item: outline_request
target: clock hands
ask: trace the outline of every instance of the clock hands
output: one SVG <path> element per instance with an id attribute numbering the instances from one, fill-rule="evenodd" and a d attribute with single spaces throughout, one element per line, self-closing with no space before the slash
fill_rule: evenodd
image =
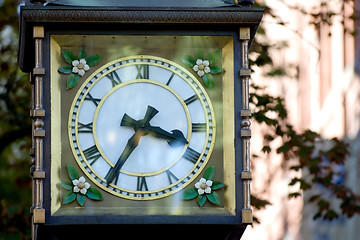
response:
<path id="1" fill-rule="evenodd" d="M 129 139 L 122 153 L 119 158 L 114 167 L 109 170 L 105 177 L 107 184 L 109 184 L 114 181 L 115 177 L 117 182 L 118 175 L 120 170 L 130 155 L 137 146 L 141 137 L 149 134 L 157 138 L 167 140 L 169 145 L 173 147 L 181 144 L 187 144 L 188 142 L 181 131 L 176 129 L 171 131 L 171 133 L 157 126 L 151 126 L 149 122 L 159 111 L 152 106 L 148 106 L 145 116 L 142 120 L 135 120 L 129 116 L 125 113 L 122 119 L 120 126 L 124 126 L 133 127 L 135 131 L 134 135 Z"/>
<path id="2" fill-rule="evenodd" d="M 136 129 L 135 133 L 128 141 L 122 153 L 119 158 L 114 167 L 109 170 L 105 177 L 105 179 L 108 185 L 116 178 L 114 177 L 118 178 L 118 175 L 120 170 L 130 155 L 133 151 L 138 145 L 141 136 L 145 136 L 147 134 L 141 127 Z M 158 112 L 159 111 L 154 108 L 148 105 L 147 111 L 143 119 L 139 121 L 140 125 L 144 125 L 148 123 Z"/>

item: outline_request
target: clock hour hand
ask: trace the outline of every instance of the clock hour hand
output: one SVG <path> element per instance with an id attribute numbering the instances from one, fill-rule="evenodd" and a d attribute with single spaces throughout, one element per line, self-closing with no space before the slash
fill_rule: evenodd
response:
<path id="1" fill-rule="evenodd" d="M 138 121 L 132 118 L 128 115 L 125 113 L 121 121 L 120 126 L 124 126 L 133 127 L 135 131 L 139 129 L 144 127 L 145 125 L 149 123 L 149 122 L 158 112 L 158 110 L 151 106 L 148 106 L 147 109 L 146 113 L 143 119 Z"/>
<path id="2" fill-rule="evenodd" d="M 133 127 L 135 131 L 140 128 L 141 128 L 142 124 L 141 122 L 136 120 L 132 118 L 128 115 L 125 113 L 121 121 L 120 126 L 122 126 Z"/>
<path id="3" fill-rule="evenodd" d="M 163 139 L 168 140 L 168 144 L 171 146 L 175 146 L 181 144 L 187 144 L 188 142 L 181 131 L 179 130 L 172 130 L 171 133 L 166 131 L 165 130 L 161 128 L 156 126 L 152 126 L 149 124 L 144 127 L 144 130 L 148 131 L 148 133 L 155 137 Z"/>

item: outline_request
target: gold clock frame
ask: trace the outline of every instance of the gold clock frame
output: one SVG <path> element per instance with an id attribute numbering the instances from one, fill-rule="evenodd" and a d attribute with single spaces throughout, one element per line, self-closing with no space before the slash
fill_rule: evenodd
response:
<path id="1" fill-rule="evenodd" d="M 234 134 L 235 130 L 234 117 L 234 78 L 233 74 L 234 69 L 233 62 L 233 36 L 211 36 L 217 39 L 222 39 L 227 38 L 227 41 L 220 40 L 227 43 L 223 48 L 223 55 L 228 56 L 223 61 L 223 68 L 227 70 L 223 74 L 223 78 L 228 80 L 223 82 L 223 97 L 222 101 L 228 103 L 223 105 L 223 125 L 226 137 L 224 140 L 229 142 L 223 143 L 224 147 L 224 182 L 227 186 L 227 190 L 224 194 L 224 199 L 227 199 L 224 203 L 225 207 L 231 214 L 235 214 L 236 205 L 235 192 L 236 192 L 234 174 L 235 176 L 235 152 L 233 139 L 235 138 Z M 51 214 L 61 214 L 59 215 L 70 214 L 59 210 L 61 207 L 60 200 L 60 189 L 56 187 L 56 183 L 61 181 L 59 171 L 61 164 L 61 145 L 62 143 L 60 133 L 58 129 L 61 129 L 61 113 L 57 110 L 61 109 L 61 87 L 58 80 L 59 78 L 58 68 L 53 66 L 61 66 L 61 47 L 58 42 L 66 41 L 63 36 L 51 35 L 50 39 L 51 59 L 51 106 L 51 129 L 52 133 L 51 138 L 51 142 L 56 144 L 51 144 L 51 163 L 52 161 L 51 176 Z M 172 61 L 178 68 L 187 73 L 189 77 L 194 78 L 192 74 L 185 68 Z M 111 65 L 112 61 L 99 68 Z M 206 94 L 206 90 L 202 89 L 202 93 Z M 78 36 L 83 38 L 83 34 Z M 127 37 L 121 35 L 123 39 Z M 200 37 L 207 38 L 205 35 Z M 178 39 L 183 36 L 177 36 Z M 210 215 L 215 212 L 209 212 Z M 198 175 L 202 171 L 198 171 Z M 188 37 L 184 36 L 185 40 Z M 185 214 L 192 214 L 190 212 Z M 123 59 L 127 59 L 125 56 Z M 160 60 L 163 58 L 157 58 Z"/>
<path id="2" fill-rule="evenodd" d="M 181 190 L 190 184 L 204 169 L 212 153 L 216 137 L 216 123 L 214 110 L 209 97 L 206 91 L 201 84 L 188 70 L 176 63 L 167 59 L 159 57 L 147 55 L 135 55 L 114 60 L 100 67 L 85 80 L 75 96 L 70 110 L 74 109 L 74 107 L 80 94 L 82 89 L 99 73 L 118 62 L 126 62 L 135 59 L 144 59 L 157 61 L 154 63 L 150 61 L 144 62 L 130 62 L 120 65 L 109 70 L 111 72 L 123 67 L 126 67 L 136 65 L 149 65 L 163 68 L 176 74 L 186 82 L 194 91 L 200 100 L 204 113 L 206 113 L 207 109 L 201 96 L 203 94 L 207 102 L 212 118 L 212 140 L 209 142 L 209 129 L 206 130 L 206 141 L 211 143 L 206 157 L 197 171 L 187 182 L 178 187 L 174 190 L 156 196 L 140 197 L 129 196 L 112 191 L 108 188 L 104 186 L 96 180 L 92 180 L 98 187 L 116 196 L 131 200 L 143 200 L 148 201 L 167 197 Z M 94 123 L 103 102 L 108 96 L 119 88 L 132 84 L 142 82 L 152 83 L 161 86 L 169 91 L 178 99 L 185 111 L 188 123 L 188 136 L 186 137 L 189 142 L 190 138 L 192 124 L 190 120 L 190 115 L 185 103 L 175 91 L 166 85 L 153 80 L 137 79 L 139 80 L 131 80 L 121 84 L 111 89 L 102 99 L 96 109 L 94 117 Z M 181 182 L 191 174 L 199 163 L 203 156 L 207 148 L 205 143 L 197 162 L 191 169 L 188 174 L 179 179 L 175 182 L 166 187 L 146 192 L 146 194 L 149 194 L 161 191 L 175 186 Z M 72 150 L 76 161 L 81 170 L 86 174 L 89 179 L 94 179 L 81 163 L 73 146 L 71 145 Z M 113 166 L 99 146 L 96 137 L 96 124 L 94 124 L 93 129 L 95 143 L 101 155 L 109 165 Z M 200 89 L 200 93 L 188 79 L 181 74 L 170 67 L 165 66 L 158 64 L 159 61 L 175 67 L 187 75 L 196 85 Z M 71 110 L 69 113 L 68 129 L 69 141 L 72 142 L 72 117 L 73 113 Z M 126 189 L 110 184 L 112 188 L 128 192 L 134 195 L 143 194 L 145 193 L 141 191 L 135 191 Z M 98 179 L 105 180 L 95 172 L 85 158 L 80 146 L 78 146 L 81 155 L 87 165 L 96 176 Z M 104 76 L 108 74 L 107 72 L 97 78 L 91 85 L 101 81 Z M 172 163 L 173 166 L 179 160 L 181 155 L 185 152 L 187 144 L 180 155 L 178 160 Z M 205 114 L 206 123 L 208 126 L 209 122 L 208 115 Z M 82 99 L 79 104 L 78 109 L 80 109 L 84 99 Z M 134 173 L 127 173 L 122 170 L 120 171 L 132 176 Z M 149 174 L 140 174 L 134 176 L 146 176 Z M 76 141 L 79 143 L 78 134 L 76 133 Z M 59 118 L 54 118 L 52 125 L 54 121 L 58 121 Z M 90 91 L 90 87 L 85 93 L 85 95 Z M 77 122 L 78 114 L 77 112 L 75 122 Z M 75 125 L 75 133 L 77 130 L 77 125 Z M 161 170 L 159 170 L 152 174 L 154 175 Z M 62 143 L 56 143 L 57 146 Z M 166 167 L 170 168 L 171 166 Z"/>
<path id="3" fill-rule="evenodd" d="M 45 72 L 42 61 L 43 61 L 42 52 L 43 47 L 42 43 L 44 36 L 44 29 L 41 25 L 33 27 L 36 52 L 35 58 L 36 66 L 33 72 L 32 82 L 34 85 L 33 89 L 34 101 L 33 109 L 30 114 L 33 118 L 34 132 L 33 131 L 34 147 L 32 148 L 38 150 L 33 152 L 35 169 L 33 173 L 33 183 L 34 187 L 33 199 L 34 203 L 33 214 L 33 224 L 45 223 L 45 210 L 43 207 L 43 182 L 45 178 L 45 172 L 43 168 L 43 154 L 42 146 L 45 133 L 42 120 L 45 115 L 45 111 L 42 106 L 43 96 L 42 87 L 42 77 Z M 250 28 L 240 28 L 240 38 L 242 46 L 241 67 L 240 75 L 242 80 L 242 86 L 243 106 L 241 112 L 241 136 L 243 139 L 243 154 L 242 159 L 244 168 L 241 176 L 244 186 L 244 203 L 242 213 L 243 219 L 243 223 L 252 223 L 252 211 L 250 205 L 250 182 L 252 178 L 250 167 L 250 139 L 251 135 L 249 118 L 251 117 L 251 113 L 249 109 L 249 81 L 251 72 L 248 65 L 248 47 L 250 36 Z M 226 97 L 226 101 L 233 99 L 233 87 L 229 87 Z M 233 169 L 230 167 L 224 169 L 224 176 L 231 176 Z M 51 203 L 53 213 L 60 207 L 53 199 Z M 52 144 L 52 158 L 56 158 L 54 153 L 58 152 L 58 146 Z M 60 49 L 53 40 L 50 45 L 51 45 L 56 52 L 60 53 Z M 234 209 L 234 202 L 225 202 L 225 205 L 232 206 L 228 209 Z M 57 122 L 52 122 L 51 128 L 54 130 L 59 126 Z M 55 118 L 60 114 L 53 110 L 50 115 Z M 230 107 L 227 111 L 230 117 L 234 112 Z M 53 166 L 59 165 L 58 161 L 51 160 Z M 53 131 L 52 138 L 58 138 L 56 131 Z M 57 74 L 57 69 L 53 69 L 51 75 Z M 226 151 L 225 155 L 234 155 L 230 151 Z M 53 107 L 58 103 L 52 99 Z M 52 188 L 56 187 L 54 181 L 52 181 Z M 60 86 L 52 85 L 53 90 Z M 230 189 L 236 186 L 229 185 Z M 57 175 L 52 172 L 52 176 Z M 232 50 L 231 46 L 228 48 Z M 52 61 L 59 61 L 52 59 Z M 226 127 L 228 124 L 224 124 Z"/>

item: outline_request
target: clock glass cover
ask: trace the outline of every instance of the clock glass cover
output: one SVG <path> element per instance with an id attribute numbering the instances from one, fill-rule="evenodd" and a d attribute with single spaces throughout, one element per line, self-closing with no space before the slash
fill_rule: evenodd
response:
<path id="1" fill-rule="evenodd" d="M 138 214 L 186 215 L 193 214 L 235 214 L 236 198 L 235 180 L 234 113 L 234 53 L 233 40 L 235 36 L 215 36 L 207 33 L 201 36 L 154 35 L 70 35 L 50 34 L 51 90 L 51 204 L 51 214 L 56 215 L 83 214 L 90 215 L 102 214 L 115 215 Z M 63 200 L 67 193 L 58 184 L 70 181 L 67 166 L 76 170 L 90 186 L 100 192 L 103 197 L 101 201 L 86 200 L 85 204 L 81 207 L 74 202 L 65 204 Z M 209 168 L 214 169 L 213 181 L 221 182 L 226 186 L 216 191 L 220 201 L 217 205 L 207 202 L 200 207 L 196 200 L 192 201 L 184 200 L 184 191 L 194 188 L 199 195 L 202 190 L 198 190 Z"/>

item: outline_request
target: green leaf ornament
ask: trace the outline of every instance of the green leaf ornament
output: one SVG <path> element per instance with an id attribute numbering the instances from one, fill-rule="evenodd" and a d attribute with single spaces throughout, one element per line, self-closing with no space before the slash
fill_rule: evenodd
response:
<path id="1" fill-rule="evenodd" d="M 218 194 L 219 193 L 217 193 L 214 191 L 210 192 L 212 193 L 206 194 L 206 198 L 211 202 L 214 204 L 219 205 L 220 205 L 220 198 Z"/>
<path id="2" fill-rule="evenodd" d="M 70 165 L 68 163 L 67 167 L 68 173 L 71 180 L 79 179 L 79 175 L 76 169 Z"/>
<path id="3" fill-rule="evenodd" d="M 205 204 L 207 197 L 206 198 L 205 194 L 201 194 L 203 195 L 199 195 L 197 199 L 197 201 L 200 207 L 201 207 Z"/>
<path id="4" fill-rule="evenodd" d="M 69 191 L 69 193 L 68 191 L 66 195 L 65 195 L 62 203 L 65 204 L 71 203 L 72 202 L 76 199 L 77 195 L 78 194 L 76 194 L 71 191 Z"/>
<path id="5" fill-rule="evenodd" d="M 200 60 L 204 59 L 204 54 L 203 50 L 199 49 L 197 49 L 196 52 L 196 61 L 198 59 L 202 59 Z"/>
<path id="6" fill-rule="evenodd" d="M 216 166 L 212 165 L 205 170 L 203 177 L 206 181 L 212 181 L 212 185 L 210 187 L 212 192 L 208 193 L 199 194 L 199 190 L 197 188 L 201 189 L 197 186 L 199 185 L 195 184 L 195 188 L 193 188 L 186 190 L 183 194 L 183 200 L 189 200 L 193 199 L 197 197 L 197 202 L 200 207 L 201 207 L 205 204 L 206 200 L 208 200 L 212 203 L 216 205 L 220 205 L 221 203 L 219 194 L 215 191 L 225 186 L 224 184 L 218 181 L 213 181 L 215 174 L 215 167 Z M 200 180 L 200 182 L 202 181 L 204 180 Z"/>
<path id="7" fill-rule="evenodd" d="M 210 73 L 213 74 L 221 73 L 223 69 L 221 67 L 214 65 L 212 66 L 210 66 Z"/>
<path id="8" fill-rule="evenodd" d="M 211 74 L 207 73 L 208 74 L 203 75 L 202 80 L 203 78 L 204 83 L 207 87 L 211 89 L 214 88 L 214 78 Z"/>
<path id="9" fill-rule="evenodd" d="M 187 66 L 192 68 L 196 63 L 196 60 L 192 57 L 187 55 L 183 55 L 181 56 L 180 56 L 183 63 Z"/>
<path id="10" fill-rule="evenodd" d="M 88 58 L 86 60 L 87 63 L 90 67 L 95 65 L 98 64 L 102 57 L 101 55 L 93 55 Z"/>
<path id="11" fill-rule="evenodd" d="M 77 195 L 77 201 L 80 206 L 83 207 L 84 203 L 85 203 L 85 199 L 87 199 L 84 197 L 86 196 L 80 193 L 78 194 Z"/>
<path id="12" fill-rule="evenodd" d="M 70 89 L 74 87 L 77 83 L 79 79 L 79 75 L 77 74 L 71 73 L 68 78 L 67 83 L 67 89 Z"/>
<path id="13" fill-rule="evenodd" d="M 77 59 L 75 55 L 70 51 L 65 49 L 64 51 L 63 49 L 63 52 L 64 58 L 67 63 L 71 65 L 73 63 L 71 62 Z"/>
<path id="14" fill-rule="evenodd" d="M 72 72 L 72 66 L 70 65 L 64 65 L 66 66 L 62 67 L 59 69 L 58 70 L 60 73 L 69 74 Z"/>
<path id="15" fill-rule="evenodd" d="M 211 167 L 210 165 L 209 169 L 208 167 L 204 174 L 204 178 L 207 180 L 213 180 L 215 173 L 215 168 L 213 164 Z"/>
<path id="16" fill-rule="evenodd" d="M 60 186 L 67 190 L 72 190 L 73 189 L 73 185 L 72 182 L 63 182 L 59 185 L 62 185 Z"/>
<path id="17" fill-rule="evenodd" d="M 224 187 L 224 184 L 218 181 L 213 181 L 213 183 L 211 187 L 212 190 L 216 190 L 221 188 Z"/>
<path id="18" fill-rule="evenodd" d="M 97 200 L 103 200 L 103 196 L 101 194 L 97 189 L 93 188 L 89 188 L 86 194 L 86 196 L 90 198 L 90 199 Z"/>
<path id="19" fill-rule="evenodd" d="M 75 180 L 79 180 L 80 182 L 80 178 L 78 172 L 74 167 L 69 164 L 67 166 L 68 175 L 72 181 L 62 182 L 60 184 L 61 187 L 67 190 L 69 190 L 64 197 L 63 201 L 62 202 L 63 204 L 67 204 L 72 202 L 76 199 L 78 204 L 82 207 L 84 206 L 86 198 L 87 197 L 93 200 L 103 200 L 103 196 L 102 195 L 97 189 L 93 188 L 88 188 L 86 194 L 83 194 L 80 192 L 77 193 L 73 192 L 74 186 L 75 186 L 73 182 Z"/>
<path id="20" fill-rule="evenodd" d="M 218 59 L 221 53 L 221 50 L 219 49 L 217 50 L 216 50 L 212 52 L 206 56 L 206 59 L 209 61 L 210 65 L 215 64 L 215 63 Z"/>
<path id="21" fill-rule="evenodd" d="M 79 57 L 78 55 L 79 59 L 86 59 L 87 55 L 84 49 L 85 48 L 81 48 L 79 52 Z"/>
<path id="22" fill-rule="evenodd" d="M 194 199 L 197 195 L 198 197 L 198 191 L 197 193 L 196 189 L 192 188 L 193 189 L 189 189 L 184 192 L 183 197 L 184 200 L 189 200 Z"/>

